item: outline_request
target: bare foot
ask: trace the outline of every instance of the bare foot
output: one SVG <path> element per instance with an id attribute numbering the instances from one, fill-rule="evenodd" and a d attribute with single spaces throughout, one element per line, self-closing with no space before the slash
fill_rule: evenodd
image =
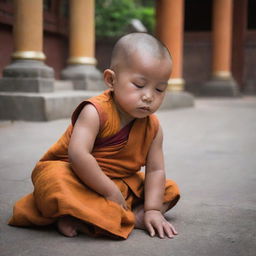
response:
<path id="1" fill-rule="evenodd" d="M 57 225 L 59 232 L 68 237 L 74 237 L 78 235 L 78 231 L 81 224 L 82 224 L 80 220 L 68 215 L 61 217 L 58 220 Z"/>

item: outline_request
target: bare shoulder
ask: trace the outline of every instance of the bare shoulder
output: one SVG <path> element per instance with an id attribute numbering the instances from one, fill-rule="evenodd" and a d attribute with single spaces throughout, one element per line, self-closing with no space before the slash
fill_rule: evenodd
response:
<path id="1" fill-rule="evenodd" d="M 75 148 L 73 149 L 79 148 L 81 144 L 85 146 L 87 146 L 87 148 L 91 150 L 95 140 L 100 128 L 100 120 L 99 115 L 95 107 L 91 104 L 86 104 L 80 113 L 74 127 L 71 137 L 70 144 L 70 148 Z"/>
<path id="2" fill-rule="evenodd" d="M 86 104 L 80 113 L 74 127 L 91 127 L 98 130 L 99 129 L 100 121 L 99 115 L 95 107 L 91 104 Z"/>
<path id="3" fill-rule="evenodd" d="M 99 120 L 99 115 L 95 107 L 91 104 L 86 104 L 81 111 L 78 117 L 77 121 L 84 121 L 88 119 L 92 119 Z"/>

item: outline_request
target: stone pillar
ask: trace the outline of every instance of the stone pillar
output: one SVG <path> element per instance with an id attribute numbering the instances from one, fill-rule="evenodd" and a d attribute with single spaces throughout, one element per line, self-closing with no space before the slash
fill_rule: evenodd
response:
<path id="1" fill-rule="evenodd" d="M 182 78 L 183 66 L 183 40 L 184 8 L 184 0 L 160 0 L 156 1 L 157 6 L 156 15 L 157 23 L 156 28 L 156 32 L 158 37 L 168 48 L 173 58 L 173 69 L 171 77 L 169 81 L 169 89 L 176 91 L 182 91 L 184 88 L 184 79 Z"/>
<path id="2" fill-rule="evenodd" d="M 206 83 L 202 88 L 201 92 L 203 95 L 222 96 L 234 96 L 238 95 L 237 85 L 231 74 L 231 66 L 232 38 L 232 29 L 233 7 L 233 0 L 213 0 L 213 18 L 212 22 L 213 26 L 212 37 L 212 45 L 213 43 L 212 52 L 212 76 L 211 80 Z"/>
<path id="3" fill-rule="evenodd" d="M 43 0 L 15 0 L 14 3 L 15 12 L 14 17 L 13 31 L 14 47 L 14 52 L 12 55 L 13 62 L 3 70 L 3 77 L 0 81 L 0 91 L 34 92 L 49 92 L 53 91 L 54 74 L 53 69 L 47 66 L 43 63 L 45 56 L 42 51 L 43 47 Z"/>
<path id="4" fill-rule="evenodd" d="M 94 22 L 95 18 L 94 15 L 95 5 L 94 0 L 69 0 L 70 5 L 69 26 L 69 53 L 68 66 L 62 72 L 62 78 L 66 80 L 73 80 L 74 88 L 78 90 L 84 89 L 89 90 L 98 90 L 104 88 L 101 72 L 96 68 L 95 49 L 95 26 Z"/>

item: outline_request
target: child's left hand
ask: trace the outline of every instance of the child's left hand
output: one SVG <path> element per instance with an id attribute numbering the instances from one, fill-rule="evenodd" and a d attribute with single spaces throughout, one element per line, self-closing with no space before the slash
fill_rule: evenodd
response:
<path id="1" fill-rule="evenodd" d="M 178 234 L 177 232 L 171 223 L 166 220 L 160 211 L 156 210 L 149 210 L 145 212 L 144 219 L 145 226 L 149 233 L 151 237 L 155 236 L 156 230 L 160 238 L 164 238 L 166 234 L 167 238 L 171 238 L 175 237 L 173 236 Z"/>

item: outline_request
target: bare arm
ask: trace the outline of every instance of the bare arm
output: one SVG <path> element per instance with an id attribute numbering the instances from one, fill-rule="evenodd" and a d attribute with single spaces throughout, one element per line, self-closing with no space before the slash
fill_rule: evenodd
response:
<path id="1" fill-rule="evenodd" d="M 164 160 L 162 148 L 163 138 L 163 134 L 160 126 L 158 132 L 151 146 L 150 150 L 148 154 L 146 167 L 145 186 L 145 202 L 144 209 L 145 211 L 152 210 L 159 210 L 160 212 L 163 202 L 163 198 L 165 186 L 165 179 Z"/>
<path id="2" fill-rule="evenodd" d="M 89 104 L 84 107 L 79 116 L 75 124 L 73 132 L 71 137 L 69 146 L 68 151 L 69 157 L 74 171 L 82 181 L 86 185 L 99 194 L 108 199 L 116 202 L 126 208 L 125 201 L 121 193 L 118 188 L 110 178 L 106 176 L 99 166 L 95 158 L 91 154 L 96 137 L 99 131 L 100 123 L 99 117 L 97 111 L 93 105 Z"/>
<path id="3" fill-rule="evenodd" d="M 167 221 L 164 217 L 161 211 L 163 208 L 163 200 L 165 188 L 165 179 L 164 160 L 162 147 L 163 141 L 163 132 L 160 126 L 158 132 L 151 146 L 147 159 L 146 171 L 145 182 L 145 196 L 144 211 L 145 213 L 144 218 L 144 222 L 147 229 L 151 236 L 155 236 L 156 230 L 160 238 L 163 238 L 166 234 L 169 238 L 173 238 L 173 235 L 176 235 L 177 233 L 172 224 Z"/>

